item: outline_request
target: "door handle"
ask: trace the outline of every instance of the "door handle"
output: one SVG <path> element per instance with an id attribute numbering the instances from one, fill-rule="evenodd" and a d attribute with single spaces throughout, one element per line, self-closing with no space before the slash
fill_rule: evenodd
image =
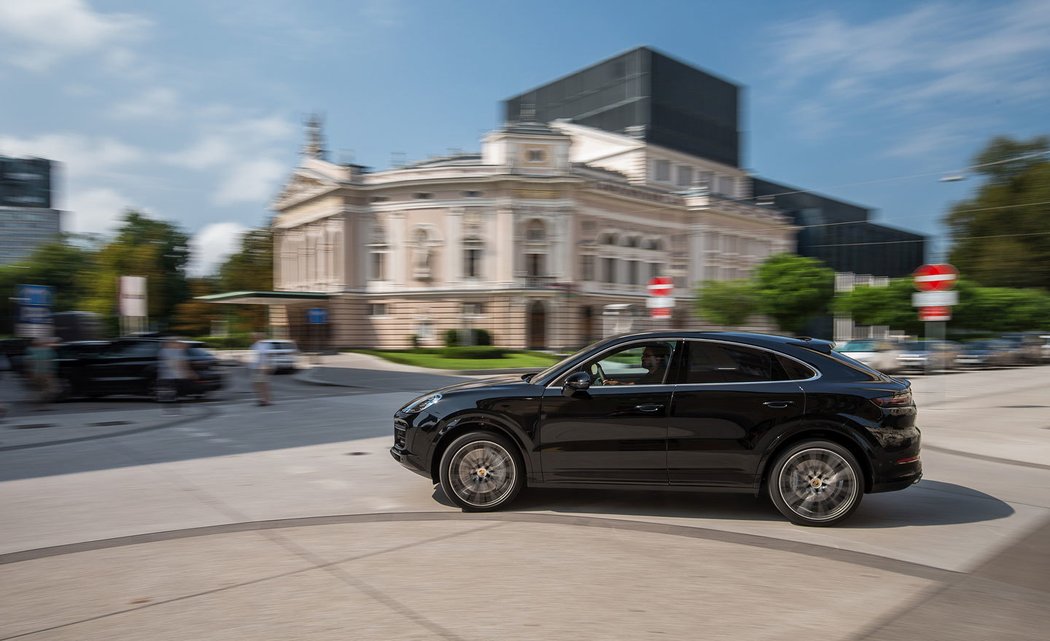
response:
<path id="1" fill-rule="evenodd" d="M 770 408 L 777 409 L 784 409 L 795 404 L 793 401 L 767 401 L 762 404 Z"/>
<path id="2" fill-rule="evenodd" d="M 654 413 L 658 412 L 663 409 L 664 405 L 660 404 L 643 404 L 635 406 L 636 410 L 647 413 Z"/>

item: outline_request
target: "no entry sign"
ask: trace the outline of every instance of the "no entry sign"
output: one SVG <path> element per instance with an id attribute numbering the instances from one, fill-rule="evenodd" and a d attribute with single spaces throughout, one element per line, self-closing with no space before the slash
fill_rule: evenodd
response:
<path id="1" fill-rule="evenodd" d="M 913 274 L 915 288 L 921 291 L 946 291 L 952 289 L 956 282 L 958 275 L 957 271 L 951 264 L 927 264 L 919 267 Z"/>

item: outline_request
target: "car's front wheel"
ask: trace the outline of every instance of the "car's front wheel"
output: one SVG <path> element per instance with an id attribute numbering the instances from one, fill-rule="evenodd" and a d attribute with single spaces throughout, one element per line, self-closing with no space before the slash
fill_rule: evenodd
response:
<path id="1" fill-rule="evenodd" d="M 455 439 L 445 451 L 441 458 L 439 476 L 441 487 L 447 496 L 466 511 L 494 511 L 511 502 L 520 491 L 524 481 L 524 469 L 516 453 L 516 448 L 504 437 L 489 432 L 471 432 Z"/>
<path id="2" fill-rule="evenodd" d="M 767 485 L 769 496 L 779 511 L 793 523 L 809 526 L 831 526 L 849 517 L 859 505 L 863 495 L 864 483 L 863 473 L 856 459 L 846 448 L 830 441 L 812 440 L 797 444 L 780 455 L 773 467 Z"/>

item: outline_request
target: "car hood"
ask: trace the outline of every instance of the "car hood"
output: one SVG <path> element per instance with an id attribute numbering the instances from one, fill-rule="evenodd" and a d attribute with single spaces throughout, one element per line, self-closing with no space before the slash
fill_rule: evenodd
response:
<path id="1" fill-rule="evenodd" d="M 521 375 L 501 375 L 486 378 L 462 382 L 444 387 L 434 391 L 444 394 L 482 389 L 490 389 L 527 386 L 532 385 L 522 380 Z"/>

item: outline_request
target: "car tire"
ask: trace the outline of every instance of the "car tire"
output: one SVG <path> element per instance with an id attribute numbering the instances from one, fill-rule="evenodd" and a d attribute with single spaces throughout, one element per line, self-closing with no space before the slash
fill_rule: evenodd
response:
<path id="1" fill-rule="evenodd" d="M 465 434 L 455 439 L 444 452 L 441 458 L 439 472 L 440 485 L 446 496 L 465 511 L 472 512 L 495 511 L 512 502 L 524 484 L 525 468 L 516 447 L 505 438 L 494 433 L 478 431 Z"/>
<path id="2" fill-rule="evenodd" d="M 777 458 L 768 477 L 767 492 L 778 511 L 793 523 L 806 526 L 830 526 L 841 522 L 850 516 L 860 504 L 864 491 L 864 473 L 852 452 L 837 443 L 820 440 L 808 440 L 790 447 Z"/>

